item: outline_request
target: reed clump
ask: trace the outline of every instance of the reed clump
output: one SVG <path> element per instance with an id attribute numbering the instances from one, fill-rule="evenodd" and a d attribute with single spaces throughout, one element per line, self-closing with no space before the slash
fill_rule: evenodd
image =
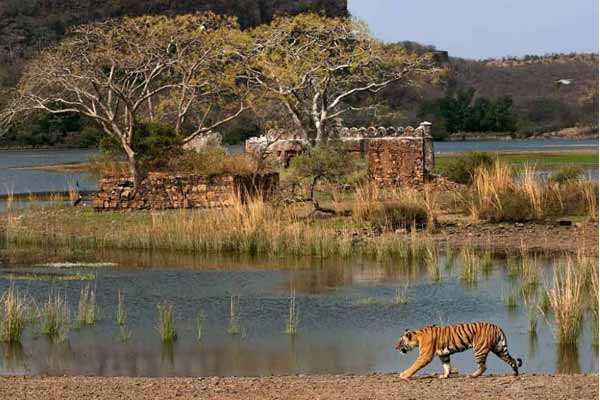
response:
<path id="1" fill-rule="evenodd" d="M 493 166 L 479 169 L 475 173 L 472 187 L 468 195 L 464 197 L 464 209 L 477 219 L 482 218 L 496 222 L 507 221 L 538 221 L 553 217 L 576 215 L 586 216 L 593 220 L 597 220 L 598 196 L 598 185 L 590 181 L 581 180 L 561 182 L 547 181 L 539 179 L 535 165 L 526 165 L 519 175 L 506 164 L 497 159 Z"/>
<path id="2" fill-rule="evenodd" d="M 229 325 L 227 331 L 230 335 L 235 336 L 239 334 L 241 330 L 240 311 L 240 300 L 238 296 L 230 296 L 229 319 Z"/>
<path id="3" fill-rule="evenodd" d="M 78 308 L 78 316 L 77 321 L 79 326 L 86 325 L 93 325 L 96 320 L 96 289 L 89 284 L 87 284 L 82 286 L 80 292 L 80 296 Z"/>
<path id="4" fill-rule="evenodd" d="M 117 305 L 117 314 L 116 319 L 119 326 L 119 340 L 123 343 L 128 342 L 131 337 L 131 331 L 127 327 L 126 322 L 127 316 L 124 301 L 124 296 L 121 290 L 118 290 L 117 294 L 117 298 L 118 302 Z"/>
<path id="5" fill-rule="evenodd" d="M 67 341 L 71 326 L 71 319 L 69 306 L 67 302 L 66 295 L 62 295 L 57 291 L 51 291 L 47 300 L 43 306 L 42 310 L 43 322 L 43 332 L 49 339 L 56 343 L 61 343 Z"/>
<path id="6" fill-rule="evenodd" d="M 547 288 L 546 291 L 550 307 L 554 316 L 555 326 L 555 335 L 558 343 L 571 344 L 576 344 L 580 335 L 585 305 L 585 273 L 578 270 L 575 260 L 569 255 L 565 260 L 556 265 L 553 272 L 552 282 L 552 286 Z"/>
<path id="7" fill-rule="evenodd" d="M 175 342 L 177 339 L 177 335 L 175 323 L 174 308 L 172 304 L 166 301 L 162 301 L 157 305 L 158 313 L 158 324 L 157 329 L 162 342 L 167 344 Z"/>
<path id="8" fill-rule="evenodd" d="M 286 334 L 292 336 L 296 336 L 298 328 L 299 318 L 299 313 L 296 302 L 296 297 L 295 290 L 292 290 L 289 301 L 289 305 L 288 316 L 286 326 L 286 331 L 285 329 Z"/>
<path id="9" fill-rule="evenodd" d="M 383 191 L 372 182 L 358 187 L 354 199 L 352 210 L 353 219 L 358 223 L 365 223 L 375 229 L 382 231 L 394 231 L 402 228 L 406 229 L 414 225 L 419 227 L 433 225 L 435 217 L 435 195 L 428 191 L 424 195 L 414 190 L 407 189 L 400 191 Z"/>
<path id="10" fill-rule="evenodd" d="M 12 284 L 0 299 L 0 309 L 1 313 L 0 324 L 0 341 L 7 343 L 19 343 L 23 332 L 31 318 L 32 306 L 31 299 L 27 296 L 19 293 Z"/>
<path id="11" fill-rule="evenodd" d="M 472 286 L 475 285 L 478 279 L 478 272 L 480 261 L 476 254 L 474 250 L 469 248 L 463 248 L 460 253 L 460 261 L 462 265 L 462 272 L 461 277 L 464 284 L 468 286 Z"/>

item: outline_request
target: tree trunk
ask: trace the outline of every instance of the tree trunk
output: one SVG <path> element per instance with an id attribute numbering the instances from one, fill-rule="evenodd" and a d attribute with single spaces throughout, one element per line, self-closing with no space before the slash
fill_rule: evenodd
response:
<path id="1" fill-rule="evenodd" d="M 136 162 L 135 156 L 131 157 L 128 157 L 128 164 L 134 187 L 134 194 L 137 193 L 139 186 L 141 182 L 141 175 L 139 171 L 139 167 L 137 161 Z"/>

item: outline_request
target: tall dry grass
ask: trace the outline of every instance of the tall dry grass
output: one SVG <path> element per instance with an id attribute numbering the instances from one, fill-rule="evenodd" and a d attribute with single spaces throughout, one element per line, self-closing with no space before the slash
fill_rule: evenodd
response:
<path id="1" fill-rule="evenodd" d="M 0 299 L 0 309 L 1 313 L 0 324 L 0 341 L 8 343 L 19 343 L 22 335 L 29 320 L 32 309 L 31 299 L 26 296 L 19 293 L 12 284 Z"/>
<path id="2" fill-rule="evenodd" d="M 172 343 L 177 340 L 177 335 L 175 323 L 174 308 L 172 304 L 166 301 L 162 301 L 157 305 L 158 313 L 158 321 L 157 330 L 161 339 L 162 343 Z"/>
<path id="3" fill-rule="evenodd" d="M 44 305 L 42 310 L 43 326 L 43 333 L 51 340 L 57 343 L 61 343 L 67 340 L 71 327 L 70 309 L 67 302 L 66 295 L 62 296 L 58 291 L 51 291 L 47 300 Z"/>
<path id="4" fill-rule="evenodd" d="M 93 325 L 96 320 L 96 289 L 89 284 L 86 284 L 81 287 L 80 296 L 78 308 L 78 314 L 77 321 L 79 326 L 86 325 Z"/>
<path id="5" fill-rule="evenodd" d="M 580 335 L 585 304 L 586 271 L 582 271 L 582 266 L 578 265 L 574 257 L 568 256 L 554 268 L 551 287 L 546 288 L 549 304 L 554 316 L 555 335 L 558 343 L 565 344 L 576 344 Z"/>
<path id="6" fill-rule="evenodd" d="M 554 217 L 574 215 L 583 215 L 595 221 L 598 217 L 598 185 L 592 182 L 581 180 L 559 183 L 551 181 L 544 181 L 539 178 L 535 166 L 526 164 L 520 175 L 516 173 L 505 163 L 497 160 L 492 167 L 476 170 L 472 187 L 463 198 L 464 209 L 469 213 L 474 220 L 485 219 L 495 221 L 527 221 L 542 220 L 549 217 Z"/>

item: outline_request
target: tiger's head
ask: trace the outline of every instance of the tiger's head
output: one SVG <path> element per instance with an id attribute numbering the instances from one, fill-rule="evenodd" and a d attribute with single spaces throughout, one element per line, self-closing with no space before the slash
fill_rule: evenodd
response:
<path id="1" fill-rule="evenodd" d="M 404 335 L 400 338 L 397 345 L 396 344 L 396 349 L 403 354 L 405 354 L 412 350 L 415 347 L 419 346 L 418 338 L 416 332 L 408 330 L 406 330 Z"/>

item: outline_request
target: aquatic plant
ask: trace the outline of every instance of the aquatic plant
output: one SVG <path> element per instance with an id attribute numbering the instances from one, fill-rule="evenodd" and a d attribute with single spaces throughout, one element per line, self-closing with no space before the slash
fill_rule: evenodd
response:
<path id="1" fill-rule="evenodd" d="M 158 313 L 158 324 L 157 329 L 162 342 L 165 343 L 171 343 L 177 340 L 176 326 L 175 325 L 174 308 L 172 304 L 166 301 L 162 301 L 157 305 Z"/>
<path id="2" fill-rule="evenodd" d="M 585 303 L 585 296 L 584 289 L 585 281 L 582 273 L 578 273 L 573 257 L 566 257 L 565 261 L 561 261 L 554 269 L 552 281 L 552 286 L 546 289 L 550 306 L 553 312 L 555 325 L 555 335 L 558 343 L 572 344 L 577 343 L 580 334 Z"/>
<path id="3" fill-rule="evenodd" d="M 0 324 L 0 341 L 8 343 L 18 343 L 27 324 L 30 319 L 31 307 L 31 300 L 25 295 L 20 295 L 12 283 L 0 299 L 0 309 L 1 313 Z"/>
<path id="4" fill-rule="evenodd" d="M 124 302 L 124 296 L 121 290 L 119 289 L 117 293 L 117 301 L 118 299 L 117 308 L 117 322 L 120 327 L 124 327 L 126 324 L 126 312 Z"/>
<path id="5" fill-rule="evenodd" d="M 513 286 L 506 292 L 505 293 L 503 288 L 503 299 L 505 304 L 509 311 L 511 311 L 515 310 L 518 306 L 519 305 L 518 301 L 519 295 L 517 289 Z"/>
<path id="6" fill-rule="evenodd" d="M 126 313 L 124 301 L 124 296 L 120 288 L 117 293 L 117 312 L 116 319 L 119 326 L 119 339 L 123 344 L 129 341 L 131 337 L 131 331 L 127 328 L 126 323 Z"/>
<path id="7" fill-rule="evenodd" d="M 476 284 L 478 278 L 477 273 L 479 262 L 479 260 L 475 253 L 473 249 L 467 248 L 462 248 L 460 255 L 460 261 L 462 265 L 462 272 L 461 276 L 462 280 L 465 285 L 470 286 Z"/>
<path id="8" fill-rule="evenodd" d="M 394 299 L 394 303 L 398 305 L 403 305 L 408 304 L 409 301 L 408 296 L 408 284 L 406 284 L 402 287 L 400 287 L 396 288 L 396 291 Z"/>
<path id="9" fill-rule="evenodd" d="M 199 311 L 196 318 L 196 337 L 199 342 L 202 341 L 203 335 L 205 318 L 203 312 Z"/>
<path id="10" fill-rule="evenodd" d="M 80 296 L 78 308 L 78 316 L 77 321 L 79 326 L 86 325 L 94 325 L 96 318 L 96 293 L 95 289 L 90 284 L 82 285 L 80 292 Z"/>
<path id="11" fill-rule="evenodd" d="M 230 335 L 234 336 L 240 333 L 241 328 L 240 321 L 240 311 L 239 296 L 230 296 L 229 320 L 229 325 L 227 331 Z"/>
<path id="12" fill-rule="evenodd" d="M 374 297 L 367 296 L 359 299 L 353 302 L 354 305 L 359 306 L 373 306 L 380 305 L 384 303 L 381 299 L 378 299 Z"/>
<path id="13" fill-rule="evenodd" d="M 67 340 L 71 326 L 70 310 L 66 298 L 66 293 L 63 297 L 58 291 L 51 291 L 47 300 L 42 309 L 43 321 L 43 332 L 49 339 L 56 343 L 61 343 Z"/>
<path id="14" fill-rule="evenodd" d="M 132 335 L 130 330 L 124 325 L 120 326 L 119 327 L 119 341 L 122 343 L 126 343 L 130 340 Z"/>
<path id="15" fill-rule="evenodd" d="M 450 242 L 447 241 L 445 245 L 445 253 L 444 251 L 445 259 L 444 264 L 445 268 L 447 271 L 451 271 L 453 269 L 456 255 L 450 243 Z"/>
<path id="16" fill-rule="evenodd" d="M 535 310 L 535 308 L 529 306 L 528 311 L 528 333 L 530 337 L 537 337 L 537 332 L 538 322 Z"/>
<path id="17" fill-rule="evenodd" d="M 491 272 L 492 264 L 492 254 L 490 250 L 486 250 L 483 255 L 482 259 L 481 260 L 481 268 L 482 272 L 485 276 L 489 276 Z"/>
<path id="18" fill-rule="evenodd" d="M 291 336 L 295 336 L 297 333 L 299 318 L 299 313 L 296 304 L 296 297 L 295 290 L 291 290 L 290 299 L 288 316 L 285 333 Z"/>
<path id="19" fill-rule="evenodd" d="M 425 260 L 427 271 L 430 278 L 433 282 L 438 282 L 441 280 L 440 263 L 440 256 L 436 246 L 431 246 L 426 249 L 426 253 Z"/>

